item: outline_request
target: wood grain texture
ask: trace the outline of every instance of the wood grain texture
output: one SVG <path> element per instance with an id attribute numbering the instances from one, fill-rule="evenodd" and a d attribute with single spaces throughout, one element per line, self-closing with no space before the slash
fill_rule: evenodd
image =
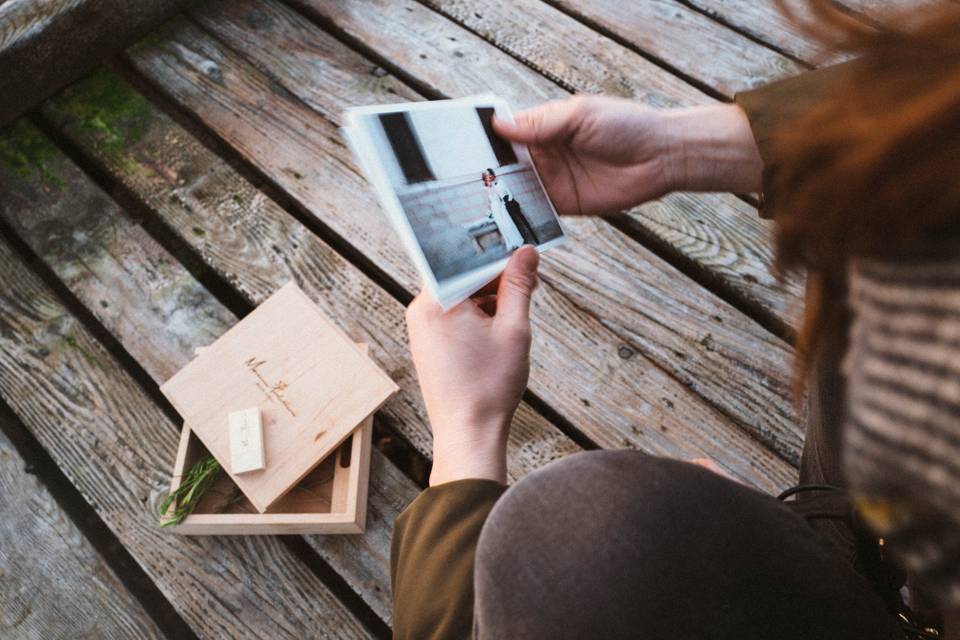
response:
<path id="1" fill-rule="evenodd" d="M 880 18 L 888 12 L 895 12 L 902 11 L 911 13 L 922 10 L 926 7 L 942 4 L 942 0 L 841 0 L 840 4 L 871 18 Z"/>
<path id="2" fill-rule="evenodd" d="M 609 78 L 612 69 L 620 69 L 629 77 L 644 74 L 652 78 L 670 77 L 652 63 L 581 23 L 583 21 L 663 61 L 691 80 L 727 96 L 746 87 L 758 86 L 800 71 L 800 67 L 788 58 L 747 38 L 674 0 L 645 0 L 641 2 L 624 2 L 620 0 L 593 0 L 586 2 L 571 0 L 551 0 L 547 3 L 537 0 L 424 0 L 428 5 L 510 51 L 526 50 L 524 58 L 539 66 L 544 64 L 548 73 L 565 81 L 573 74 L 582 76 L 566 86 L 593 93 L 589 85 L 592 70 L 600 69 Z M 565 60 L 551 57 L 547 51 L 557 48 L 578 52 L 580 64 L 573 68 Z M 534 50 L 548 55 L 535 55 Z"/>
<path id="3" fill-rule="evenodd" d="M 294 280 L 340 325 L 369 344 L 373 355 L 402 389 L 378 415 L 416 443 L 429 456 L 430 434 L 405 341 L 402 306 L 156 108 L 112 72 L 101 70 L 45 104 L 44 111 L 98 166 L 117 179 L 199 253 L 205 262 L 231 282 L 252 305 L 263 301 L 287 281 Z M 176 333 L 157 330 L 155 345 L 138 341 L 131 329 L 136 319 L 152 324 L 142 292 L 147 292 L 142 274 L 129 276 L 132 284 L 113 300 L 108 290 L 88 291 L 81 281 L 69 277 L 71 260 L 60 260 L 53 253 L 42 252 L 54 269 L 117 337 L 157 382 L 192 359 L 194 347 L 223 332 L 237 320 L 202 288 L 182 307 L 174 307 L 181 288 L 192 291 L 196 286 L 178 263 L 160 273 L 171 285 L 154 299 L 178 309 L 186 336 L 192 320 L 198 324 L 195 339 L 178 339 Z M 393 520 L 420 490 L 377 451 L 373 454 L 366 534 L 341 541 L 334 537 L 314 536 L 307 540 L 388 624 L 391 618 L 389 592 L 389 549 Z M 512 478 L 580 448 L 524 404 L 515 422 L 510 441 L 509 470 Z M 123 239 L 128 251 L 145 256 L 167 255 L 148 237 L 120 233 L 130 222 L 115 208 L 98 210 L 100 234 L 83 237 L 83 249 L 75 248 L 87 264 L 102 264 L 87 253 L 110 255 L 114 236 Z M 64 198 L 57 192 L 45 199 L 49 185 L 35 189 L 22 185 L 24 203 L 37 202 L 41 209 L 30 217 L 54 220 L 77 198 Z M 108 274 L 96 276 L 86 271 L 91 286 L 110 281 Z M 111 299 L 107 308 L 97 303 L 99 294 Z M 146 261 L 147 270 L 157 272 L 156 259 Z M 153 314 L 165 304 L 147 306 Z M 25 231 L 29 243 L 38 241 Z M 108 261 L 104 271 L 116 268 Z M 111 307 L 118 316 L 107 315 Z"/>
<path id="4" fill-rule="evenodd" d="M 397 390 L 394 382 L 355 346 L 354 342 L 292 282 L 281 287 L 159 387 L 186 422 L 258 511 L 263 513 L 298 482 L 322 459 L 331 454 L 367 416 L 371 415 Z M 229 415 L 250 406 L 263 422 L 263 446 L 270 458 L 268 465 L 255 472 L 239 473 L 234 470 L 231 455 L 234 445 L 226 428 Z"/>
<path id="5" fill-rule="evenodd" d="M 785 53 L 797 59 L 812 63 L 817 62 L 826 63 L 827 59 L 823 47 L 812 39 L 797 25 L 782 14 L 771 0 L 689 0 L 690 4 L 706 14 L 727 24 L 761 41 L 774 46 Z M 791 0 L 790 6 L 799 11 L 803 9 L 803 0 Z"/>
<path id="6" fill-rule="evenodd" d="M 89 181 L 34 127 L 22 118 L 7 128 L 0 141 L 0 148 L 25 150 L 21 165 L 1 164 L 0 216 L 48 262 L 57 266 L 57 274 L 76 296 L 85 301 L 105 325 L 124 337 L 129 352 L 142 354 L 141 365 L 164 381 L 180 368 L 161 354 L 173 344 L 182 352 L 213 342 L 232 316 L 220 305 L 198 305 L 207 293 L 174 258 L 158 246 L 144 230 L 123 213 L 106 193 L 91 187 Z M 127 308 L 112 305 L 112 300 L 138 300 L 143 306 L 139 314 L 130 314 Z"/>
<path id="7" fill-rule="evenodd" d="M 796 278 L 782 280 L 775 276 L 771 268 L 774 259 L 771 222 L 759 217 L 754 207 L 738 198 L 725 194 L 697 194 L 681 192 L 670 194 L 659 200 L 644 204 L 632 210 L 624 224 L 657 245 L 679 253 L 696 267 L 735 293 L 734 302 L 739 305 L 746 304 L 762 310 L 764 314 L 774 319 L 784 332 L 795 330 L 799 325 L 804 303 L 803 281 Z"/>
<path id="8" fill-rule="evenodd" d="M 673 270 L 669 279 L 651 283 L 682 297 L 706 297 L 741 335 L 722 356 L 704 349 L 706 318 L 685 314 L 667 319 L 635 316 L 638 327 L 632 334 L 612 332 L 592 303 L 592 292 L 584 288 L 563 296 L 550 286 L 552 275 L 565 261 L 586 269 L 610 298 L 637 285 L 622 272 L 613 273 L 594 267 L 607 251 L 603 238 L 622 235 L 599 220 L 570 218 L 567 227 L 577 241 L 545 256 L 542 272 L 546 286 L 534 306 L 535 343 L 532 389 L 606 447 L 651 439 L 637 432 L 648 426 L 685 430 L 692 421 L 716 425 L 718 434 L 727 427 L 699 407 L 698 393 L 742 424 L 759 430 L 774 422 L 767 432 L 781 434 L 779 441 L 770 442 L 786 455 L 795 456 L 800 443 L 786 381 L 789 375 L 789 352 L 759 328 Z M 309 80 L 311 75 L 327 75 L 313 69 L 326 66 L 348 65 L 356 55 L 344 50 L 336 57 L 318 57 L 305 52 L 300 42 L 321 40 L 325 35 L 278 5 L 268 2 L 212 3 L 196 14 L 201 23 L 263 67 L 271 77 L 334 122 L 346 105 L 364 100 L 362 93 L 346 104 L 330 97 L 324 86 Z M 369 207 L 344 204 L 340 210 L 324 210 L 323 220 L 382 264 L 387 260 L 380 248 L 399 244 L 389 227 L 379 222 L 372 200 Z M 730 389 L 717 389 L 743 359 L 729 357 L 731 353 L 758 342 L 770 343 L 763 362 L 747 365 L 739 377 L 748 379 L 762 372 L 757 391 L 745 397 L 758 405 L 745 411 L 730 403 Z M 281 58 L 278 54 L 260 58 L 252 32 L 255 28 L 263 39 L 289 44 L 277 48 L 294 52 Z M 609 395 L 599 398 L 592 395 L 597 380 L 608 377 L 613 366 L 617 372 Z M 381 232 L 375 244 L 362 243 L 352 227 L 358 225 Z M 415 287 L 415 278 L 405 277 L 406 260 L 392 267 L 391 274 L 408 287 Z M 639 264 L 658 259 L 639 247 L 629 258 Z M 582 354 L 597 351 L 609 353 L 605 361 L 586 361 Z M 668 325 L 687 327 L 686 336 L 659 330 Z M 360 182 L 351 192 L 351 201 L 369 193 Z M 290 191 L 300 188 L 296 181 L 285 181 L 274 168 L 273 173 Z M 649 348 L 647 341 L 634 342 L 635 335 L 663 345 L 663 350 Z M 614 427 L 614 433 L 591 426 L 601 418 L 606 427 Z M 673 353 L 690 354 L 688 369 Z M 662 372 L 661 367 L 680 378 L 682 388 Z M 709 444 L 683 437 L 684 442 L 715 449 Z M 621 408 L 625 406 L 637 407 L 637 413 L 628 417 Z M 248 15 L 252 10 L 260 17 L 252 28 Z M 623 344 L 634 358 L 620 356 Z M 757 408 L 778 405 L 774 413 Z M 463 47 L 467 37 L 461 33 L 457 38 Z M 714 365 L 725 372 L 703 370 Z M 246 32 L 245 37 L 233 36 L 236 31 Z M 619 314 L 617 309 L 603 309 L 607 313 Z M 696 389 L 688 388 L 695 378 Z"/>
<path id="9" fill-rule="evenodd" d="M 772 0 L 686 0 L 693 6 L 707 14 L 785 52 L 798 59 L 815 66 L 829 65 L 843 60 L 847 55 L 825 54 L 822 45 L 805 33 L 794 21 L 783 15 Z M 925 5 L 934 4 L 938 0 L 838 0 L 837 4 L 844 6 L 868 19 L 880 19 L 888 12 L 904 11 L 911 12 L 922 9 Z M 801 16 L 806 15 L 804 0 L 790 0 L 787 5 Z"/>
<path id="10" fill-rule="evenodd" d="M 159 530 L 155 511 L 165 491 L 177 444 L 177 430 L 113 358 L 58 301 L 44 284 L 21 264 L 5 242 L 0 243 L 0 394 L 35 436 L 74 485 L 188 623 L 202 637 L 302 638 L 306 636 L 369 638 L 368 632 L 312 572 L 275 538 L 188 539 Z M 327 621 L 325 628 L 318 628 L 317 620 Z"/>
<path id="11" fill-rule="evenodd" d="M 87 71 L 103 58 L 118 52 L 177 11 L 186 0 L 151 0 L 147 2 L 130 2 L 126 0 L 10 0 L 0 5 L 0 98 L 0 126 Z"/>
<path id="12" fill-rule="evenodd" d="M 158 384 L 193 358 L 194 347 L 208 344 L 237 321 L 235 317 L 189 275 L 184 268 L 126 216 L 73 165 L 26 123 L 18 120 L 20 130 L 5 136 L 22 148 L 46 149 L 44 166 L 47 174 L 32 171 L 0 177 L 0 214 L 121 342 Z M 347 546 L 317 536 L 308 541 L 368 602 L 389 624 L 389 533 L 396 515 L 419 493 L 415 485 L 385 460 L 377 464 L 372 479 L 367 535 Z M 112 114 L 125 113 L 127 125 L 142 125 L 142 111 L 122 108 L 114 101 Z M 100 128 L 96 138 L 101 144 L 120 135 L 120 131 Z M 230 170 L 191 138 L 192 147 L 221 166 L 221 172 Z M 120 251 L 130 257 L 124 263 L 138 268 L 121 271 L 114 256 Z M 75 231 L 56 235 L 54 231 L 61 220 L 71 222 Z M 141 340 L 138 327 L 150 327 L 154 338 L 149 342 Z M 167 144 L 178 145 L 170 130 L 157 132 Z M 96 76 L 88 81 L 96 90 L 104 91 L 103 77 Z M 145 156 L 151 164 L 165 155 L 159 152 Z M 120 276 L 127 283 L 123 288 L 115 285 Z M 163 287 L 153 286 L 154 278 L 162 279 Z M 263 289 L 260 296 L 265 299 L 273 289 Z M 253 192 L 249 183 L 234 185 Z M 127 85 L 117 84 L 132 95 L 137 96 Z M 165 470 L 164 483 L 169 481 L 170 468 Z M 201 207 L 201 218 L 211 212 Z M 380 487 L 379 482 L 391 482 L 392 486 Z M 112 120 L 100 120 L 106 127 Z M 81 215 L 78 205 L 87 207 Z M 73 218 L 64 217 L 73 210 Z"/>
<path id="13" fill-rule="evenodd" d="M 469 29 L 479 29 L 476 34 L 413 0 L 349 0 L 343 3 L 326 0 L 289 0 L 306 15 L 319 17 L 449 97 L 477 94 L 480 86 L 505 98 L 516 108 L 528 108 L 549 99 L 564 99 L 573 88 L 585 93 L 633 95 L 657 107 L 675 106 L 678 100 L 669 96 L 682 96 L 687 103 L 709 102 L 708 96 L 638 55 L 542 3 L 477 3 L 471 6 Z M 520 56 L 532 69 L 510 57 L 524 51 L 532 55 Z M 557 49 L 568 51 L 564 59 L 551 59 Z M 456 15 L 468 11 L 464 5 L 456 5 Z M 485 40 L 496 32 L 495 46 Z"/>
<path id="14" fill-rule="evenodd" d="M 84 536 L 35 475 L 28 472 L 27 465 L 0 430 L 0 637 L 27 640 L 45 640 L 51 638 L 99 638 L 110 640 L 164 638 L 157 626 Z"/>
<path id="15" fill-rule="evenodd" d="M 62 0 L 58 2 L 38 0 L 9 0 L 2 5 L 3 11 L 0 15 L 0 49 L 6 49 L 14 46 L 40 31 L 49 23 L 55 21 L 85 5 L 87 10 L 90 10 L 90 3 L 86 0 Z"/>

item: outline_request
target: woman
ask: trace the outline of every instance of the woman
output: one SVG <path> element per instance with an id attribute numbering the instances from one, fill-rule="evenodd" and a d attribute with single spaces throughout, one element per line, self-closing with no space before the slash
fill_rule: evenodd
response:
<path id="1" fill-rule="evenodd" d="M 495 175 L 492 170 L 488 169 L 482 173 L 482 179 L 489 203 L 490 215 L 496 224 L 504 241 L 505 247 L 508 252 L 519 247 L 524 244 L 522 237 L 508 212 L 501 194 L 504 188 L 496 182 Z"/>
<path id="2" fill-rule="evenodd" d="M 777 262 L 781 268 L 808 268 L 808 298 L 798 352 L 798 378 L 809 386 L 809 420 L 797 500 L 788 505 L 694 465 L 627 451 L 586 452 L 553 463 L 505 489 L 506 433 L 528 378 L 529 300 L 536 284 L 537 252 L 527 247 L 515 253 L 501 278 L 491 316 L 489 295 L 444 313 L 423 294 L 407 310 L 411 348 L 434 433 L 434 462 L 429 487 L 397 520 L 392 557 L 397 637 L 560 638 L 932 638 L 902 619 L 901 587 L 910 578 L 910 604 L 953 640 L 960 635 L 960 281 L 960 7 L 950 2 L 898 20 L 896 29 L 862 29 L 826 2 L 810 1 L 817 29 L 833 35 L 835 45 L 862 54 L 857 61 L 737 95 L 736 103 L 658 112 L 621 99 L 581 98 L 546 105 L 495 125 L 501 136 L 529 145 L 545 185 L 562 214 L 612 213 L 676 190 L 760 192 L 776 223 Z"/>

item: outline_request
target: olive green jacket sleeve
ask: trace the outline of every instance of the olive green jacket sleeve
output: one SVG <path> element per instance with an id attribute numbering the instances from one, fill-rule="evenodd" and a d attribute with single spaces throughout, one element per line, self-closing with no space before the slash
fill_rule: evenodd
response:
<path id="1" fill-rule="evenodd" d="M 410 504 L 396 520 L 391 547 L 391 577 L 394 604 L 393 615 L 394 638 L 424 640 L 461 639 L 471 637 L 473 620 L 473 575 L 475 551 L 481 529 L 492 507 L 507 488 L 494 480 L 458 480 L 429 488 Z"/>
<path id="2" fill-rule="evenodd" d="M 746 113 L 764 165 L 761 216 L 767 217 L 775 197 L 769 188 L 771 178 L 775 173 L 779 164 L 774 143 L 778 131 L 784 130 L 819 102 L 827 98 L 833 89 L 856 64 L 856 60 L 808 72 L 754 89 L 736 94 L 735 101 Z"/>

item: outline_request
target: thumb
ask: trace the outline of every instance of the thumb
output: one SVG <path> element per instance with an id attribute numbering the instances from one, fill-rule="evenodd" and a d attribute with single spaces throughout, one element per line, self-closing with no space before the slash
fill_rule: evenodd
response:
<path id="1" fill-rule="evenodd" d="M 513 122 L 494 116 L 493 123 L 495 131 L 504 138 L 517 143 L 540 145 L 547 144 L 559 141 L 567 137 L 574 127 L 574 113 L 569 101 L 555 101 L 515 114 Z"/>
<path id="2" fill-rule="evenodd" d="M 497 293 L 496 314 L 496 319 L 510 323 L 528 323 L 530 300 L 533 292 L 538 283 L 537 270 L 539 263 L 539 254 L 535 247 L 526 245 L 516 251 L 510 259 L 501 277 Z"/>

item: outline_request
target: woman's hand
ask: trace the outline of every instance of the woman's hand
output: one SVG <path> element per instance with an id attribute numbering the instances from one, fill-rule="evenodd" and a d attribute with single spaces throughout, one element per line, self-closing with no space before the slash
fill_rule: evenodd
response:
<path id="1" fill-rule="evenodd" d="M 538 252 L 533 247 L 523 246 L 514 253 L 498 282 L 476 296 L 445 313 L 429 295 L 421 292 L 406 311 L 411 351 L 433 432 L 433 466 L 430 479 L 431 485 L 467 478 L 484 478 L 506 483 L 506 443 L 511 420 L 527 384 L 531 338 L 529 315 L 530 298 L 537 283 Z"/>
<path id="2" fill-rule="evenodd" d="M 677 190 L 748 192 L 759 190 L 762 164 L 746 115 L 738 106 L 725 104 L 670 110 L 653 109 L 625 99 L 576 96 L 563 101 L 548 103 L 516 115 L 514 124 L 495 118 L 494 125 L 497 132 L 506 139 L 528 145 L 541 177 L 559 212 L 565 215 L 600 215 L 617 212 Z"/>

